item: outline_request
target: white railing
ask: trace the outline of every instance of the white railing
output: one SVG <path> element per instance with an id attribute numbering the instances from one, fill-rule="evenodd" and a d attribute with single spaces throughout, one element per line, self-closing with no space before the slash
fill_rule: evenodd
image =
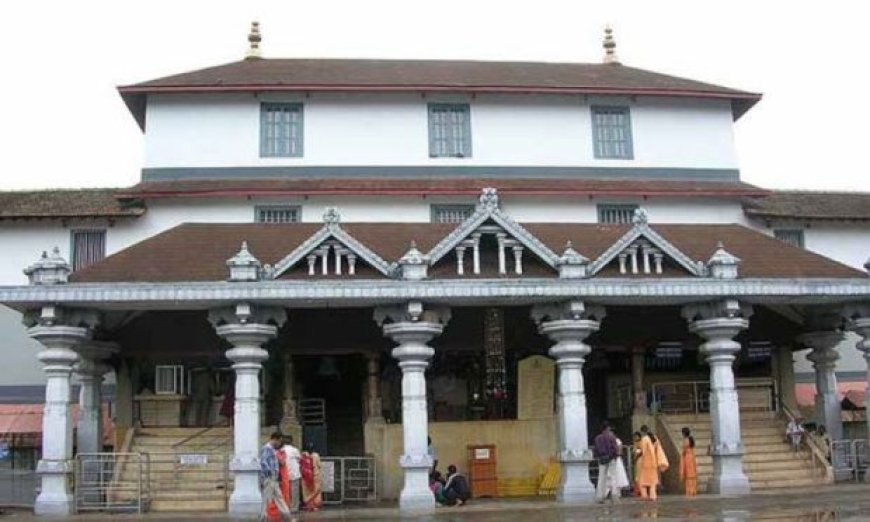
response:
<path id="1" fill-rule="evenodd" d="M 76 455 L 74 480 L 75 488 L 75 508 L 77 512 L 101 511 L 106 512 L 130 512 L 143 513 L 148 495 L 146 479 L 147 457 L 137 453 L 81 453 Z M 123 466 L 127 471 L 121 477 L 116 470 Z"/>

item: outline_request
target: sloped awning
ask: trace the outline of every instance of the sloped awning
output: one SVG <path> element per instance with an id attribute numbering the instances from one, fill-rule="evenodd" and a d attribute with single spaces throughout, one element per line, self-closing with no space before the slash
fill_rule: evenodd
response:
<path id="1" fill-rule="evenodd" d="M 41 437 L 43 424 L 44 404 L 0 404 L 0 438 L 8 438 L 20 436 L 30 436 Z M 102 404 L 103 428 L 103 445 L 111 445 L 113 440 L 113 424 L 109 412 L 108 404 Z M 73 423 L 77 423 L 79 412 L 79 405 L 72 405 Z"/>

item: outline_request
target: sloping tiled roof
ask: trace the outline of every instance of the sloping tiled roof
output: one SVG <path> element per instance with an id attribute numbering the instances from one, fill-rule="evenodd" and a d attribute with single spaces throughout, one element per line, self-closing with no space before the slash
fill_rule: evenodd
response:
<path id="1" fill-rule="evenodd" d="M 277 178 L 273 179 L 204 179 L 161 181 L 145 181 L 123 192 L 125 196 L 139 198 L 174 196 L 204 197 L 226 195 L 230 196 L 243 195 L 389 194 L 398 195 L 479 195 L 482 188 L 495 187 L 503 194 L 548 195 L 591 195 L 702 196 L 743 196 L 750 197 L 767 195 L 766 190 L 740 182 L 717 182 L 674 180 L 537 179 L 507 178 L 503 179 L 441 178 L 312 178 L 298 179 Z"/>
<path id="2" fill-rule="evenodd" d="M 747 215 L 763 218 L 783 218 L 833 220 L 870 220 L 870 192 L 832 192 L 810 191 L 771 191 L 767 197 L 745 203 L 745 211 Z"/>
<path id="3" fill-rule="evenodd" d="M 144 95 L 149 93 L 172 92 L 283 91 L 434 91 L 611 94 L 720 98 L 731 100 L 735 118 L 741 115 L 761 98 L 758 94 L 616 64 L 410 60 L 316 59 L 248 59 L 120 87 L 121 94 L 141 125 L 144 120 Z"/>
<path id="4" fill-rule="evenodd" d="M 138 243 L 72 275 L 72 280 L 78 282 L 146 282 L 223 281 L 229 275 L 224 262 L 237 252 L 242 241 L 247 241 L 251 251 L 263 264 L 274 264 L 323 226 L 315 223 L 285 224 L 251 224 L 184 224 Z M 695 260 L 706 261 L 715 249 L 718 241 L 723 241 L 728 251 L 742 259 L 740 277 L 779 278 L 808 278 L 815 277 L 848 278 L 865 277 L 864 273 L 808 251 L 787 244 L 739 225 L 672 225 L 652 225 L 652 227 L 680 250 Z M 419 223 L 350 223 L 341 225 L 345 230 L 389 262 L 399 260 L 413 239 L 422 251 L 426 252 L 453 229 L 454 225 Z M 586 257 L 594 259 L 628 230 L 628 225 L 531 223 L 522 225 L 555 252 L 561 252 L 568 240 Z"/>
<path id="5" fill-rule="evenodd" d="M 69 190 L 49 190 L 0 192 L 0 219 L 69 218 L 122 217 L 134 217 L 144 214 L 144 206 L 120 201 L 117 197 L 120 189 L 71 189 Z"/>

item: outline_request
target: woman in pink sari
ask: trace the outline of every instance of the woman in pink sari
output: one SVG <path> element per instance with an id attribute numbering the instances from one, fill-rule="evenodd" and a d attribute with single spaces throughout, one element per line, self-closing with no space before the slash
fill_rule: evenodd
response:
<path id="1" fill-rule="evenodd" d="M 321 460 L 319 454 L 313 450 L 313 445 L 309 445 L 307 451 L 302 452 L 300 462 L 302 494 L 302 498 L 304 505 L 304 510 L 309 511 L 317 511 L 321 508 L 323 503 L 322 496 L 322 477 Z"/>

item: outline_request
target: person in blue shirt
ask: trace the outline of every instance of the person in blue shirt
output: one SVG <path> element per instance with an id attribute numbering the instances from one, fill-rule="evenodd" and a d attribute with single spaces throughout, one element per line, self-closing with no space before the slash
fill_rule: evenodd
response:
<path id="1" fill-rule="evenodd" d="M 283 437 L 279 432 L 271 433 L 270 439 L 262 448 L 259 455 L 260 469 L 259 475 L 263 501 L 259 520 L 267 520 L 267 513 L 270 503 L 274 502 L 283 520 L 290 519 L 291 513 L 281 493 L 279 478 L 279 463 L 276 452 L 283 446 Z"/>

